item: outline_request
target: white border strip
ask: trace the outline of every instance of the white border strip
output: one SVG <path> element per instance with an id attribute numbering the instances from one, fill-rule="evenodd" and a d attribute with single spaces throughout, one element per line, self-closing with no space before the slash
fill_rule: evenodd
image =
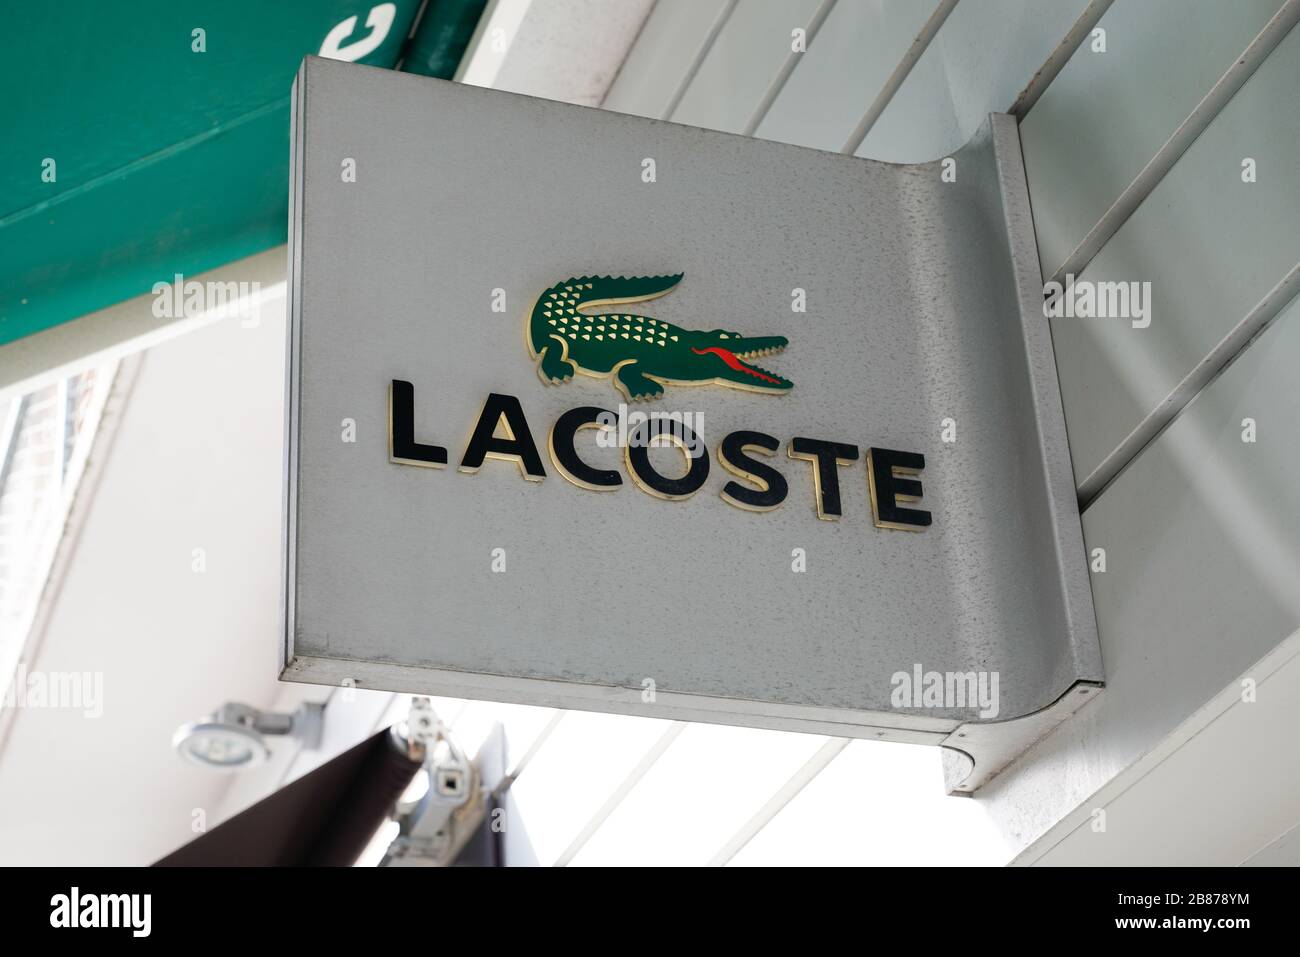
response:
<path id="1" fill-rule="evenodd" d="M 454 81 L 481 87 L 493 86 L 514 40 L 534 0 L 493 0 L 482 15 L 454 77 Z"/>
<path id="2" fill-rule="evenodd" d="M 195 316 L 176 319 L 158 319 L 153 313 L 154 294 L 150 292 L 0 346 L 0 403 L 98 365 L 103 365 L 221 319 L 259 309 L 266 302 L 285 294 L 286 246 L 280 246 L 209 271 L 185 277 L 186 281 L 249 283 L 254 292 L 248 296 L 232 298 L 219 308 L 206 310 Z"/>

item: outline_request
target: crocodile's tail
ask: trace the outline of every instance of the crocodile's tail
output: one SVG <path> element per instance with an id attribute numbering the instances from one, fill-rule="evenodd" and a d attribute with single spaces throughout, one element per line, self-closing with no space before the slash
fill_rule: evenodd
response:
<path id="1" fill-rule="evenodd" d="M 643 301 L 661 296 L 671 291 L 681 280 L 684 274 L 638 277 L 585 276 L 566 280 L 547 289 L 539 297 L 533 308 L 530 318 L 530 339 L 535 354 L 539 354 L 549 341 L 550 320 L 560 315 L 574 315 L 579 307 Z"/>

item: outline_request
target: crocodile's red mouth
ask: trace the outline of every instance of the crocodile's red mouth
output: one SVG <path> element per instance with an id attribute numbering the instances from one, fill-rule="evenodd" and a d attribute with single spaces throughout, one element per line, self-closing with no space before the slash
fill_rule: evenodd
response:
<path id="1" fill-rule="evenodd" d="M 732 352 L 721 347 L 715 346 L 701 349 L 692 347 L 692 352 L 698 355 L 713 353 L 720 358 L 732 369 L 754 377 L 759 380 L 779 387 L 785 384 L 784 380 L 774 376 L 766 371 L 746 364 Z"/>

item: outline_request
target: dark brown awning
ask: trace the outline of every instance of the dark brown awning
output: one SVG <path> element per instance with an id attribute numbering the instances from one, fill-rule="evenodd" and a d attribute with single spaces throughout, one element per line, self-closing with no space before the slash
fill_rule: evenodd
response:
<path id="1" fill-rule="evenodd" d="M 401 752 L 387 728 L 156 862 L 154 866 L 350 866 L 355 862 L 421 766 Z"/>

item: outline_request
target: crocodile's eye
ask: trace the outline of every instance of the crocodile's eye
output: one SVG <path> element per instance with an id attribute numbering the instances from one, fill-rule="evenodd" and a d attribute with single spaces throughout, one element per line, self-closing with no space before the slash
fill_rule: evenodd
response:
<path id="1" fill-rule="evenodd" d="M 720 333 L 718 338 L 725 339 L 729 339 L 730 337 L 725 333 Z"/>

